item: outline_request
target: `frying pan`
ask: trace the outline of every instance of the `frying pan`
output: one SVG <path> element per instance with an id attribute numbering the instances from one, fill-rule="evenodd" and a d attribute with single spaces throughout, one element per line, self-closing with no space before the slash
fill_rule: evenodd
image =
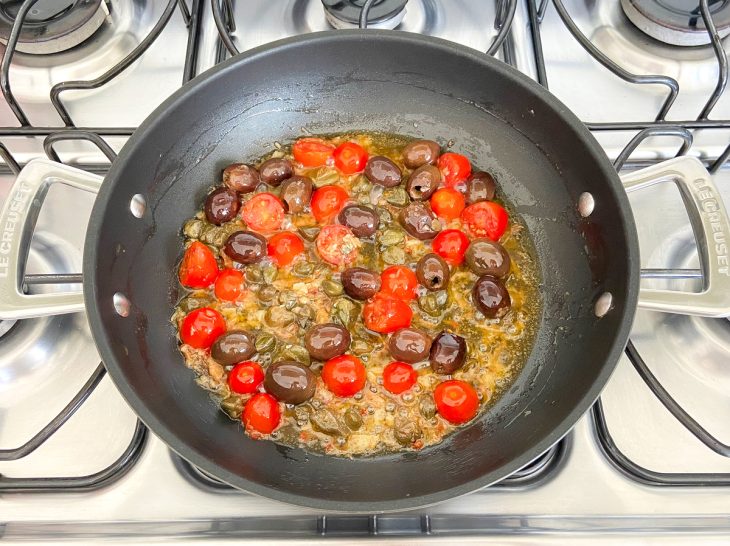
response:
<path id="1" fill-rule="evenodd" d="M 86 310 L 97 347 L 116 386 L 143 421 L 177 453 L 210 474 L 238 488 L 278 500 L 321 509 L 371 513 L 421 507 L 476 490 L 504 478 L 538 456 L 567 433 L 598 396 L 626 344 L 639 294 L 639 254 L 636 233 L 624 186 L 592 135 L 564 105 L 534 82 L 499 61 L 454 43 L 401 32 L 358 30 L 317 33 L 276 42 L 232 58 L 190 82 L 165 101 L 132 135 L 105 178 L 43 160 L 32 161 L 19 175 L 3 212 L 0 237 L 0 318 L 16 318 Z M 542 278 L 543 311 L 534 349 L 516 382 L 485 414 L 438 445 L 415 452 L 351 459 L 319 455 L 246 437 L 239 426 L 222 414 L 183 364 L 170 318 L 179 295 L 175 269 L 182 250 L 181 223 L 195 213 L 225 165 L 262 156 L 275 143 L 307 132 L 328 133 L 355 129 L 392 132 L 454 142 L 454 149 L 471 157 L 477 166 L 495 173 L 502 195 L 524 219 L 535 242 Z M 700 294 L 642 291 L 642 304 L 651 309 L 715 316 L 728 313 L 727 216 L 708 173 L 696 159 L 680 158 L 631 175 L 623 183 L 632 190 L 665 180 L 678 183 L 696 229 L 706 286 Z M 83 261 L 83 294 L 23 295 L 20 286 L 32 229 L 45 191 L 56 181 L 99 193 L 89 223 Z"/>

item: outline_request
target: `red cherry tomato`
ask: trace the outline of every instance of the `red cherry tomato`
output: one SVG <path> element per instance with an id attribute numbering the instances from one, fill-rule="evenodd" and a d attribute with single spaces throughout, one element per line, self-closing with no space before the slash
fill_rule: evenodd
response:
<path id="1" fill-rule="evenodd" d="M 222 271 L 216 280 L 215 285 L 215 294 L 218 299 L 232 302 L 238 299 L 243 290 L 244 275 L 241 271 L 230 268 Z"/>
<path id="2" fill-rule="evenodd" d="M 394 394 L 399 394 L 411 388 L 416 383 L 418 375 L 415 369 L 410 364 L 398 361 L 394 361 L 387 365 L 383 371 L 383 385 L 385 389 Z"/>
<path id="3" fill-rule="evenodd" d="M 311 200 L 311 210 L 313 215 L 318 222 L 327 222 L 337 215 L 343 207 L 349 197 L 345 189 L 339 186 L 329 185 L 317 189 L 313 194 Z"/>
<path id="4" fill-rule="evenodd" d="M 411 300 L 415 298 L 418 281 L 414 272 L 406 266 L 395 265 L 387 268 L 381 273 L 381 292 L 403 300 Z"/>
<path id="5" fill-rule="evenodd" d="M 239 394 L 251 394 L 255 392 L 264 379 L 264 373 L 262 368 L 258 363 L 251 361 L 246 361 L 235 365 L 229 373 L 227 382 L 232 391 Z"/>
<path id="6" fill-rule="evenodd" d="M 452 265 L 460 265 L 464 260 L 465 253 L 469 245 L 469 239 L 462 231 L 454 229 L 451 229 L 442 231 L 433 239 L 432 244 L 433 251 L 444 259 L 448 263 Z"/>
<path id="7" fill-rule="evenodd" d="M 199 349 L 207 349 L 213 344 L 216 339 L 226 331 L 226 326 L 225 321 L 220 313 L 210 308 L 199 308 L 192 311 L 184 318 L 180 331 L 180 335 L 183 343 Z"/>
<path id="8" fill-rule="evenodd" d="M 306 167 L 317 167 L 325 165 L 332 155 L 335 148 L 333 145 L 320 138 L 303 138 L 296 141 L 292 148 L 292 152 L 295 160 L 299 162 Z"/>
<path id="9" fill-rule="evenodd" d="M 471 173 L 471 166 L 469 161 L 464 155 L 448 152 L 441 155 L 437 161 L 437 165 L 443 176 L 446 187 L 451 188 L 467 179 Z"/>
<path id="10" fill-rule="evenodd" d="M 508 223 L 508 215 L 504 208 L 492 201 L 483 201 L 472 204 L 465 208 L 461 215 L 461 220 L 464 228 L 472 237 L 487 237 L 494 241 L 498 241 L 505 231 Z"/>
<path id="11" fill-rule="evenodd" d="M 215 257 L 209 248 L 204 244 L 198 241 L 194 241 L 186 250 L 181 263 L 179 271 L 179 280 L 182 285 L 189 288 L 205 288 L 215 281 L 218 274 L 218 266 Z"/>
<path id="12" fill-rule="evenodd" d="M 348 175 L 363 171 L 368 159 L 368 153 L 363 147 L 353 142 L 345 142 L 337 147 L 333 153 L 335 167 L 341 172 Z"/>
<path id="13" fill-rule="evenodd" d="M 449 221 L 459 217 L 465 206 L 465 200 L 463 195 L 458 190 L 451 188 L 443 188 L 436 191 L 432 196 L 430 200 L 431 208 L 436 215 Z"/>
<path id="14" fill-rule="evenodd" d="M 401 328 L 409 327 L 411 323 L 413 312 L 407 303 L 402 300 L 386 294 L 379 293 L 363 307 L 363 322 L 368 329 L 381 333 L 391 333 Z"/>
<path id="15" fill-rule="evenodd" d="M 364 388 L 366 381 L 366 371 L 364 366 L 360 360 L 354 356 L 345 354 L 328 360 L 324 365 L 321 372 L 321 377 L 328 389 L 339 397 L 348 397 L 352 396 Z"/>
<path id="16" fill-rule="evenodd" d="M 279 424 L 281 419 L 281 413 L 278 402 L 272 395 L 265 393 L 257 393 L 252 396 L 247 403 L 242 414 L 242 421 L 247 432 L 253 432 L 263 434 L 269 434 L 274 431 Z"/>
<path id="17" fill-rule="evenodd" d="M 467 422 L 473 418 L 477 413 L 479 406 L 479 401 L 477 393 L 470 384 L 459 380 L 450 380 L 439 384 L 434 391 L 434 398 L 439 414 L 450 423 L 459 424 Z"/>
<path id="18" fill-rule="evenodd" d="M 285 210 L 283 205 L 279 198 L 270 193 L 260 193 L 255 195 L 245 203 L 242 209 L 242 216 L 249 228 L 256 231 L 269 232 L 277 230 L 281 225 L 284 218 Z"/>
<path id="19" fill-rule="evenodd" d="M 295 234 L 291 232 L 284 232 L 275 235 L 269 239 L 267 247 L 268 251 L 268 255 L 272 257 L 280 267 L 288 265 L 300 254 L 304 251 L 304 245 L 301 239 Z"/>
<path id="20" fill-rule="evenodd" d="M 319 255 L 326 261 L 334 265 L 347 265 L 353 263 L 357 257 L 358 253 L 358 246 L 359 242 L 350 229 L 343 225 L 335 224 L 324 226 L 321 230 L 317 237 L 315 244 Z"/>

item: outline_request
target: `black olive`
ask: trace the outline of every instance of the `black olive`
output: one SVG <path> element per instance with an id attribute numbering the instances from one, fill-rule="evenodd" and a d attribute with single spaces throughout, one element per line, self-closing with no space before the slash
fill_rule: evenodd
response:
<path id="1" fill-rule="evenodd" d="M 240 206 L 239 200 L 237 192 L 228 188 L 218 188 L 210 193 L 207 197 L 204 206 L 205 215 L 208 222 L 216 225 L 220 225 L 235 218 Z"/>
<path id="2" fill-rule="evenodd" d="M 256 233 L 249 231 L 236 231 L 228 237 L 224 247 L 224 252 L 233 260 L 239 263 L 248 264 L 257 262 L 267 255 L 267 242 L 264 237 Z"/>
<path id="3" fill-rule="evenodd" d="M 508 312 L 511 305 L 511 300 L 508 292 L 504 284 L 500 279 L 487 275 L 483 275 L 476 281 L 472 291 L 472 298 L 474 303 L 477 308 L 485 317 L 492 318 L 499 318 L 503 316 Z"/>
<path id="4" fill-rule="evenodd" d="M 420 240 L 427 240 L 435 237 L 441 229 L 440 223 L 426 203 L 419 201 L 413 201 L 400 212 L 400 222 L 408 234 Z"/>
<path id="5" fill-rule="evenodd" d="M 267 184 L 274 186 L 278 186 L 285 180 L 293 176 L 294 172 L 293 165 L 289 160 L 281 158 L 273 158 L 266 161 L 259 166 L 260 179 Z"/>
<path id="6" fill-rule="evenodd" d="M 343 208 L 338 215 L 339 222 L 344 225 L 350 228 L 354 235 L 359 238 L 364 238 L 373 235 L 379 226 L 379 217 L 371 208 L 360 205 L 350 205 Z"/>
<path id="7" fill-rule="evenodd" d="M 403 328 L 393 333 L 390 338 L 388 344 L 389 351 L 395 360 L 411 363 L 419 362 L 427 358 L 429 354 L 431 346 L 431 339 L 427 334 L 418 330 L 411 328 Z"/>
<path id="8" fill-rule="evenodd" d="M 299 362 L 291 361 L 280 361 L 272 364 L 267 368 L 264 381 L 265 390 L 279 400 L 291 404 L 300 404 L 310 399 L 314 395 L 316 387 L 316 376 L 309 368 Z"/>
<path id="9" fill-rule="evenodd" d="M 463 366 L 465 360 L 467 347 L 464 338 L 455 334 L 442 331 L 436 337 L 432 343 L 430 351 L 430 360 L 431 368 L 437 373 L 447 375 L 452 374 Z"/>
<path id="10" fill-rule="evenodd" d="M 297 213 L 302 211 L 309 204 L 313 189 L 313 185 L 312 180 L 308 177 L 295 175 L 285 180 L 282 184 L 280 190 L 280 197 L 284 202 L 288 208 L 288 212 Z"/>
<path id="11" fill-rule="evenodd" d="M 422 257 L 417 264 L 416 271 L 416 275 L 420 284 L 429 290 L 436 291 L 444 289 L 448 284 L 450 277 L 450 269 L 447 263 L 439 256 L 433 253 L 429 253 Z"/>
<path id="12" fill-rule="evenodd" d="M 431 165 L 424 165 L 413 171 L 406 184 L 406 188 L 410 196 L 414 200 L 425 200 L 430 198 L 433 193 L 437 190 L 442 180 L 441 172 L 435 167 Z"/>
<path id="13" fill-rule="evenodd" d="M 366 300 L 372 297 L 380 290 L 381 282 L 380 275 L 368 269 L 359 267 L 345 269 L 341 275 L 341 281 L 345 293 L 352 298 L 359 300 Z"/>
<path id="14" fill-rule="evenodd" d="M 223 172 L 223 183 L 231 189 L 243 193 L 253 192 L 259 184 L 260 180 L 259 172 L 252 166 L 240 163 L 235 163 L 225 168 Z"/>
<path id="15" fill-rule="evenodd" d="M 490 275 L 498 278 L 502 278 L 509 274 L 511 261 L 508 253 L 502 245 L 487 238 L 480 238 L 472 241 L 467 250 L 465 256 L 465 260 L 467 265 L 471 271 L 478 275 Z"/>
<path id="16" fill-rule="evenodd" d="M 393 187 L 400 184 L 402 175 L 399 167 L 391 160 L 383 156 L 376 156 L 369 159 L 365 167 L 364 173 L 367 179 L 371 182 L 386 187 Z"/>
<path id="17" fill-rule="evenodd" d="M 416 168 L 426 164 L 435 164 L 440 154 L 440 146 L 437 142 L 430 140 L 418 140 L 410 143 L 403 149 L 403 156 L 404 164 L 409 168 Z"/>
<path id="18" fill-rule="evenodd" d="M 482 201 L 489 201 L 493 199 L 495 195 L 496 185 L 495 181 L 492 175 L 486 172 L 481 171 L 472 174 L 469 178 L 466 183 L 465 200 L 468 205 Z"/>
<path id="19" fill-rule="evenodd" d="M 256 353 L 254 336 L 242 330 L 230 330 L 216 339 L 211 348 L 211 355 L 214 360 L 222 365 L 232 365 L 247 360 Z"/>
<path id="20" fill-rule="evenodd" d="M 335 323 L 329 323 L 315 325 L 306 332 L 304 343 L 311 357 L 316 360 L 325 361 L 343 354 L 348 350 L 351 341 L 351 337 L 347 329 Z"/>

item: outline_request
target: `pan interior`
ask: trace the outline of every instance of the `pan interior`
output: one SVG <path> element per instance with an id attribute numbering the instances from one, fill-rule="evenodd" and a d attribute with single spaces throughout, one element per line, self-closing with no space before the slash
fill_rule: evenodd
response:
<path id="1" fill-rule="evenodd" d="M 315 507 L 355 511 L 396 510 L 428 504 L 471 491 L 508 475 L 562 437 L 596 397 L 625 342 L 636 299 L 637 254 L 633 222 L 615 173 L 587 131 L 554 99 L 501 63 L 453 44 L 397 32 L 357 31 L 319 34 L 291 40 L 228 61 L 174 95 L 135 134 L 116 161 L 94 209 L 85 258 L 87 304 L 95 338 L 112 377 L 143 420 L 176 451 L 210 473 L 238 487 L 277 499 Z M 494 173 L 504 195 L 526 222 L 534 240 L 543 280 L 544 310 L 533 353 L 515 384 L 486 414 L 439 445 L 419 452 L 351 460 L 323 456 L 247 438 L 238 425 L 222 415 L 184 366 L 169 319 L 178 298 L 175 265 L 181 252 L 181 223 L 195 212 L 225 165 L 261 156 L 277 142 L 309 132 L 325 133 L 351 130 L 381 131 L 454 141 L 454 149 L 470 156 L 475 164 Z M 597 205 L 589 219 L 580 218 L 576 205 L 582 192 L 591 192 Z M 613 309 L 600 320 L 594 314 L 594 303 L 604 291 L 613 294 Z M 133 303 L 128 318 L 117 316 L 112 301 L 118 291 Z M 130 201 L 136 193 L 145 197 L 148 206 L 141 219 L 130 213 Z"/>

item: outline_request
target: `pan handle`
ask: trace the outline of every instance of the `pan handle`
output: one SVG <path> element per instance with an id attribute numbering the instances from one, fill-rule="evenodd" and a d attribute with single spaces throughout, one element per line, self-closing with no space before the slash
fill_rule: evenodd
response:
<path id="1" fill-rule="evenodd" d="M 23 293 L 21 286 L 33 232 L 44 200 L 50 187 L 57 182 L 82 190 L 97 193 L 102 185 L 103 177 L 78 169 L 44 159 L 36 159 L 29 162 L 18 175 L 0 214 L 0 320 L 12 320 L 77 312 L 84 310 L 83 292 L 78 291 L 28 295 Z"/>
<path id="2" fill-rule="evenodd" d="M 640 289 L 638 306 L 643 309 L 664 312 L 711 317 L 730 317 L 730 222 L 724 205 L 710 174 L 700 161 L 694 157 L 682 156 L 621 176 L 622 181 L 627 192 L 638 190 L 663 182 L 674 182 L 678 187 L 689 216 L 696 240 L 704 284 L 702 292 L 691 292 L 668 290 Z"/>

